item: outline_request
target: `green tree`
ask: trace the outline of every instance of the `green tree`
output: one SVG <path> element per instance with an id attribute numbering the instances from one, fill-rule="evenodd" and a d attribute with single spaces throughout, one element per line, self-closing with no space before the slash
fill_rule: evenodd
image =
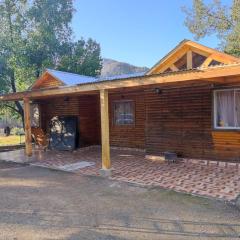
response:
<path id="1" fill-rule="evenodd" d="M 66 70 L 81 74 L 94 76 L 100 73 L 101 68 L 100 45 L 91 39 L 87 41 L 82 39 L 76 42 L 73 41 L 73 35 L 71 27 L 71 22 L 74 11 L 73 4 L 73 0 L 0 0 L 0 92 L 6 93 L 26 90 L 33 82 L 42 73 L 45 68 L 52 68 Z M 23 108 L 21 102 L 17 101 L 15 103 L 1 104 L 0 114 L 2 108 L 6 108 L 15 115 L 19 115 L 23 118 Z"/>
<path id="2" fill-rule="evenodd" d="M 35 77 L 39 77 L 39 76 L 46 67 L 50 67 L 55 68 L 63 52 L 63 47 L 70 42 L 71 42 L 72 32 L 71 26 L 70 26 L 74 10 L 72 0 L 34 0 L 32 5 L 27 14 L 29 26 L 28 35 L 28 42 L 26 47 L 28 60 L 35 69 Z"/>
<path id="3" fill-rule="evenodd" d="M 224 51 L 228 53 L 236 56 L 240 56 L 240 0 L 233 0 L 230 6 L 222 4 L 220 0 L 214 0 L 208 4 L 203 0 L 193 0 L 193 4 L 192 8 L 183 7 L 183 10 L 186 15 L 185 24 L 188 28 L 191 33 L 193 33 L 195 38 L 199 39 L 209 35 L 215 35 L 219 38 L 221 42 L 221 46 Z"/>
<path id="4" fill-rule="evenodd" d="M 23 54 L 23 47 L 26 43 L 24 37 L 26 33 L 25 30 L 26 25 L 24 16 L 24 12 L 27 7 L 27 4 L 25 0 L 5 0 L 0 3 L 0 14 L 1 18 L 0 23 L 0 61 L 1 67 L 0 78 L 1 82 L 0 87 L 2 91 L 10 92 L 8 91 L 16 92 L 19 84 L 18 80 L 17 73 L 21 67 L 24 63 Z M 18 113 L 23 117 L 23 109 L 21 104 L 17 100 L 14 105 L 10 104 L 6 106 Z"/>
<path id="5" fill-rule="evenodd" d="M 96 76 L 100 74 L 102 66 L 102 61 L 100 53 L 100 45 L 95 41 L 91 39 L 86 40 L 82 39 L 78 41 L 70 44 L 64 49 L 66 49 L 66 53 L 65 54 L 61 59 L 57 68 L 60 70 L 90 76 Z"/>

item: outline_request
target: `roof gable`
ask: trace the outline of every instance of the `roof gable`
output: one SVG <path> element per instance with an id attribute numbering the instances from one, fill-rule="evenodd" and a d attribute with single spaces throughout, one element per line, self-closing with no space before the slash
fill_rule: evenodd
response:
<path id="1" fill-rule="evenodd" d="M 30 89 L 49 88 L 54 87 L 65 86 L 69 86 L 86 83 L 94 82 L 97 80 L 96 78 L 72 73 L 54 70 L 50 69 L 46 69 L 46 70 L 35 82 L 31 87 Z"/>
<path id="2" fill-rule="evenodd" d="M 93 77 L 82 75 L 72 73 L 68 72 L 59 71 L 50 69 L 47 69 L 48 74 L 49 73 L 57 79 L 61 81 L 66 85 L 75 85 L 84 83 L 93 82 L 97 80 L 95 77 Z"/>
<path id="3" fill-rule="evenodd" d="M 62 86 L 66 85 L 64 83 L 53 76 L 46 71 L 46 72 L 43 73 L 33 84 L 30 88 L 30 89 L 35 90 L 33 89 L 50 88 Z"/>
<path id="4" fill-rule="evenodd" d="M 235 57 L 218 51 L 214 49 L 210 48 L 189 40 L 185 40 L 180 43 L 170 52 L 164 57 L 145 74 L 147 75 L 156 74 L 166 72 L 176 71 L 188 69 L 192 69 L 202 67 L 206 67 L 215 65 L 239 63 L 240 59 Z"/>

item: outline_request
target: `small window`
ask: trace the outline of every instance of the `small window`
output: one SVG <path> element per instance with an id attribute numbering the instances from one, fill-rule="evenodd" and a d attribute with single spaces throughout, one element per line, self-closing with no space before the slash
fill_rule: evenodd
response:
<path id="1" fill-rule="evenodd" d="M 123 100 L 125 101 L 120 101 L 114 102 L 113 111 L 114 109 L 114 124 L 117 125 L 130 125 L 134 124 L 134 103 L 133 101 Z"/>
<path id="2" fill-rule="evenodd" d="M 214 92 L 214 104 L 215 108 L 214 113 L 214 122 L 215 128 L 224 129 L 240 129 L 240 90 L 238 89 L 233 89 L 229 90 L 218 90 Z"/>

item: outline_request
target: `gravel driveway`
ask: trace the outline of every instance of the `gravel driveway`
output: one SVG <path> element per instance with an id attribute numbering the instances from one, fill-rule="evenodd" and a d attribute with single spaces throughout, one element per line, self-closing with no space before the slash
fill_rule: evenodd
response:
<path id="1" fill-rule="evenodd" d="M 222 202 L 154 188 L 148 189 L 114 181 L 110 181 L 99 177 L 89 177 L 34 167 L 14 165 L 5 165 L 0 162 L 0 239 L 26 240 L 31 239 L 47 239 L 116 240 L 171 239 L 192 239 L 240 239 L 240 212 L 233 206 L 227 205 Z"/>

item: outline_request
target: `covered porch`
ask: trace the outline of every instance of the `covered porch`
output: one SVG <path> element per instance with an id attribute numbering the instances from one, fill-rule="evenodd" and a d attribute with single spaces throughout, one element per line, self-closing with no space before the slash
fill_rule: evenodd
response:
<path id="1" fill-rule="evenodd" d="M 235 200 L 240 192 L 240 163 L 230 163 L 204 160 L 186 159 L 182 159 L 176 164 L 169 164 L 163 161 L 157 161 L 146 159 L 144 151 L 131 149 L 113 147 L 110 149 L 111 155 L 111 166 L 113 170 L 110 178 L 112 179 L 149 187 L 157 187 L 207 197 L 212 197 L 224 200 L 231 201 Z M 74 152 L 62 152 L 33 150 L 33 155 L 28 158 L 24 155 L 24 150 L 20 150 L 2 153 L 0 153 L 0 160 L 5 160 L 19 162 L 28 162 L 30 165 L 58 170 L 91 176 L 99 176 L 99 170 L 102 166 L 101 157 L 101 146 L 92 146 L 79 149 Z"/>
<path id="2" fill-rule="evenodd" d="M 103 175 L 107 174 L 107 175 L 111 174 L 110 148 L 109 137 L 109 112 L 108 108 L 109 104 L 108 97 L 108 91 L 104 89 L 97 91 L 85 91 L 79 93 L 71 92 L 64 95 L 62 94 L 46 94 L 46 92 L 57 89 L 39 89 L 35 91 L 41 94 L 34 97 L 29 97 L 23 96 L 19 97 L 19 93 L 13 94 L 13 98 L 23 101 L 24 111 L 25 144 L 25 149 L 22 149 L 6 153 L 2 153 L 3 160 L 7 160 L 15 162 L 40 162 L 48 160 L 52 161 L 51 166 L 54 167 L 60 156 L 64 156 L 69 165 L 74 158 L 74 153 L 80 148 L 95 145 L 101 145 L 101 149 L 102 155 L 98 171 L 100 170 Z M 49 126 L 50 120 L 55 117 L 72 117 L 76 118 L 76 134 L 73 148 L 68 150 L 63 152 L 54 150 L 49 142 L 46 149 L 48 149 L 46 152 L 33 141 L 33 128 L 39 128 L 47 135 L 50 131 Z M 32 106 L 37 105 L 39 109 L 39 124 L 35 127 L 33 124 L 33 117 Z M 72 133 L 67 132 L 61 137 L 66 138 Z M 34 93 L 33 89 L 30 94 Z"/>

